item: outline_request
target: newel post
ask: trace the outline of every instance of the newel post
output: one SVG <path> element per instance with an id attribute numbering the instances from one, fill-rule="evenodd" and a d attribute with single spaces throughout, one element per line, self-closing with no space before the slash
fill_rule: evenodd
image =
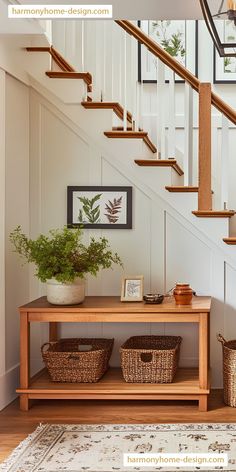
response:
<path id="1" fill-rule="evenodd" d="M 198 210 L 212 210 L 212 200 L 211 177 L 211 83 L 200 83 L 199 90 L 199 142 L 198 146 L 199 168 L 199 178 L 198 205 Z"/>

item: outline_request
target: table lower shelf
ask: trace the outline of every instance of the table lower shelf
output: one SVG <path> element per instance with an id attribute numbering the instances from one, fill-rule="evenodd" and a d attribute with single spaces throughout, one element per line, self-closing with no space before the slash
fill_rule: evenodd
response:
<path id="1" fill-rule="evenodd" d="M 48 374 L 45 370 L 33 378 L 29 388 L 21 388 L 17 389 L 17 393 L 22 394 L 27 394 L 28 399 L 118 399 L 155 400 L 160 399 L 195 400 L 199 400 L 200 395 L 209 395 L 209 389 L 200 389 L 199 384 L 198 369 L 183 368 L 178 370 L 173 383 L 169 384 L 127 383 L 123 380 L 121 369 L 117 368 L 111 368 L 98 383 L 58 383 L 50 381 Z"/>

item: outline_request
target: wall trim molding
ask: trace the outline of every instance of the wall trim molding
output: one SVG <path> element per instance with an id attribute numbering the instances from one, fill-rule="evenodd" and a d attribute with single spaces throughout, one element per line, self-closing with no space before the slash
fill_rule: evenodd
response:
<path id="1" fill-rule="evenodd" d="M 3 409 L 17 397 L 17 395 L 15 391 L 16 387 L 19 383 L 19 364 L 17 364 L 11 368 L 3 374 L 0 378 L 0 411 Z"/>
<path id="2" fill-rule="evenodd" d="M 0 73 L 0 100 L 1 104 L 0 113 L 0 227 L 2 228 L 0 236 L 0 376 L 5 370 L 5 201 L 6 197 L 5 192 L 6 188 L 5 177 L 5 161 L 6 157 L 5 148 L 5 124 L 6 102 L 6 76 L 5 72 L 1 68 Z"/>

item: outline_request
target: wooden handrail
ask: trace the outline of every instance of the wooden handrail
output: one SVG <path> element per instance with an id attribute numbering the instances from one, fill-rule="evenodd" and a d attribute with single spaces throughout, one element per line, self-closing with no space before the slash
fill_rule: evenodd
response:
<path id="1" fill-rule="evenodd" d="M 127 20 L 115 20 L 118 25 L 122 27 L 125 31 L 135 38 L 141 43 L 145 45 L 151 53 L 152 53 L 184 80 L 197 92 L 199 93 L 200 87 L 200 80 L 196 77 L 173 57 L 169 54 L 157 43 L 152 39 L 138 27 L 131 22 Z M 224 115 L 233 123 L 236 124 L 236 113 L 234 109 L 227 104 L 217 95 L 213 92 L 211 92 L 211 101 L 212 105 L 220 111 Z"/>

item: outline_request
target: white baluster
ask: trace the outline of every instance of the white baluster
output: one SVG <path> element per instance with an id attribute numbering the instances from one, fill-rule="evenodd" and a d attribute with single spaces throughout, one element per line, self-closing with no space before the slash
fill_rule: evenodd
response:
<path id="1" fill-rule="evenodd" d="M 105 101 L 106 93 L 106 60 L 107 50 L 106 37 L 107 39 L 106 30 L 107 22 L 105 21 L 103 21 L 103 39 L 102 43 L 103 57 L 103 71 L 102 90 L 102 101 Z"/>
<path id="2" fill-rule="evenodd" d="M 59 51 L 62 56 L 65 56 L 65 21 L 61 20 L 54 20 L 52 23 L 52 43 L 55 48 Z"/>
<path id="3" fill-rule="evenodd" d="M 136 95 L 135 112 L 135 131 L 137 131 L 139 130 L 140 122 L 140 103 L 141 85 L 142 84 L 137 81 L 136 82 Z"/>
<path id="4" fill-rule="evenodd" d="M 52 39 L 52 20 L 41 20 L 43 21 L 39 21 L 43 26 L 46 36 L 51 46 L 53 44 Z"/>
<path id="5" fill-rule="evenodd" d="M 137 94 L 137 101 L 138 105 L 137 118 L 137 130 L 143 130 L 143 123 L 144 103 L 144 84 L 143 80 L 142 71 L 141 72 L 141 81 L 138 85 Z M 141 43 L 140 46 L 140 52 L 142 59 L 143 57 L 143 49 L 144 47 Z"/>
<path id="6" fill-rule="evenodd" d="M 109 32 L 108 41 L 110 41 L 111 60 L 110 63 L 111 68 L 110 81 L 110 100 L 113 101 L 114 97 L 114 72 L 115 50 L 117 46 L 117 45 L 115 42 L 116 35 L 115 34 L 115 28 L 116 24 L 112 21 L 109 21 Z"/>
<path id="7" fill-rule="evenodd" d="M 102 72 L 101 67 L 102 51 L 101 30 L 101 21 L 97 20 L 99 21 L 94 22 L 95 26 L 96 35 L 95 39 L 96 41 L 95 46 L 96 56 L 95 60 L 96 64 L 95 75 L 95 94 L 96 100 L 100 102 L 102 97 Z"/>
<path id="8" fill-rule="evenodd" d="M 138 60 L 137 53 L 137 41 L 132 36 L 131 41 L 131 59 L 130 57 L 131 63 L 131 85 L 132 107 L 132 119 L 133 123 L 132 126 L 135 131 L 139 130 L 138 129 L 137 118 L 137 83 L 138 85 L 137 69 L 138 63 L 137 58 Z"/>
<path id="9" fill-rule="evenodd" d="M 120 63 L 119 72 L 119 100 L 120 104 L 122 104 L 123 98 L 123 68 L 124 64 L 123 51 L 123 44 L 124 40 L 123 35 L 124 35 L 123 30 L 121 35 L 120 33 L 119 44 L 119 65 Z"/>
<path id="10" fill-rule="evenodd" d="M 143 122 L 144 104 L 144 83 L 142 79 L 140 85 L 139 103 L 139 120 L 138 124 L 140 129 L 143 130 Z"/>
<path id="11" fill-rule="evenodd" d="M 89 93 L 90 98 L 96 102 L 96 60 L 92 59 L 96 53 L 96 35 L 97 37 L 96 28 L 96 22 L 87 19 L 84 23 L 84 71 L 89 71 L 92 75 L 92 92 Z M 86 94 L 87 97 L 87 91 Z"/>
<path id="12" fill-rule="evenodd" d="M 131 35 L 127 35 L 126 42 L 126 66 L 127 70 L 126 77 L 127 75 L 126 84 L 126 106 L 127 110 L 131 112 L 132 116 L 133 114 L 133 71 L 134 65 L 133 60 L 134 62 L 134 58 L 132 55 L 132 37 Z M 130 122 L 126 124 L 130 126 Z"/>
<path id="13" fill-rule="evenodd" d="M 221 152 L 221 204 L 223 209 L 227 209 L 228 207 L 229 193 L 229 122 L 227 118 L 223 115 L 222 116 L 222 129 Z"/>
<path id="14" fill-rule="evenodd" d="M 165 119 L 164 108 L 165 102 L 164 104 L 165 82 L 165 67 L 163 63 L 157 59 L 157 69 L 156 73 L 157 81 L 157 139 L 158 157 L 164 159 L 165 159 L 166 150 L 165 149 Z"/>
<path id="15" fill-rule="evenodd" d="M 81 20 L 79 34 L 79 40 L 81 45 L 80 52 L 81 50 L 80 62 L 79 66 L 82 73 L 83 72 L 85 71 L 85 25 L 84 20 Z M 88 89 L 87 84 L 86 85 L 84 81 L 83 86 L 83 96 L 84 101 L 87 101 L 88 97 L 90 94 L 87 89 Z"/>
<path id="16" fill-rule="evenodd" d="M 123 46 L 124 64 L 124 72 L 123 79 L 124 97 L 124 108 L 123 125 L 124 131 L 127 130 L 127 41 L 126 32 L 124 35 L 123 42 Z"/>
<path id="17" fill-rule="evenodd" d="M 185 132 L 184 147 L 184 185 L 189 186 L 193 185 L 193 91 L 191 87 L 185 82 L 185 108 L 184 113 L 185 119 L 184 128 Z"/>
<path id="18" fill-rule="evenodd" d="M 168 157 L 170 158 L 174 158 L 175 156 L 175 73 L 171 70 L 169 70 L 170 74 L 169 85 L 169 116 L 168 137 Z"/>
<path id="19" fill-rule="evenodd" d="M 85 27 L 84 20 L 81 20 L 81 72 L 84 72 L 85 70 L 85 61 L 84 63 L 85 57 Z"/>

